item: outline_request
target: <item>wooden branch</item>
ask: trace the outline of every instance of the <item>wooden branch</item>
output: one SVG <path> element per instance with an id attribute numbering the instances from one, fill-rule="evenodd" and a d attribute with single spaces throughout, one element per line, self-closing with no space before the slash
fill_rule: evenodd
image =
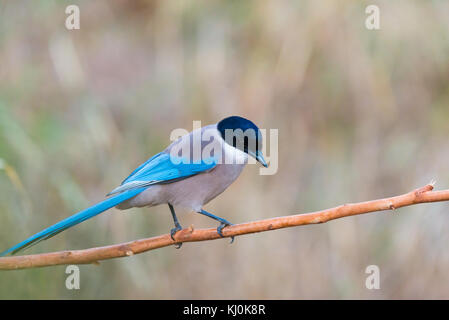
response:
<path id="1" fill-rule="evenodd" d="M 192 226 L 176 233 L 174 242 L 168 234 L 109 246 L 85 249 L 20 256 L 4 257 L 0 258 L 0 270 L 9 270 L 72 264 L 87 264 L 94 263 L 98 265 L 98 261 L 115 258 L 132 256 L 143 252 L 184 242 L 206 241 L 221 238 L 215 229 L 204 229 L 194 230 Z M 423 187 L 405 194 L 388 198 L 343 205 L 333 208 L 315 212 L 267 219 L 229 226 L 223 229 L 223 236 L 229 237 L 284 228 L 310 224 L 323 223 L 334 219 L 376 211 L 391 210 L 406 206 L 422 203 L 444 201 L 449 201 L 449 190 L 433 191 L 433 182 Z"/>

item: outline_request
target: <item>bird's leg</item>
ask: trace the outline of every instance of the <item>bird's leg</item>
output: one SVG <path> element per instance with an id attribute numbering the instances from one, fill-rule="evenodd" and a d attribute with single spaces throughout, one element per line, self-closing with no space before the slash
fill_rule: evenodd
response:
<path id="1" fill-rule="evenodd" d="M 170 209 L 173 219 L 175 226 L 175 228 L 172 228 L 170 232 L 170 235 L 173 240 L 175 240 L 174 237 L 174 236 L 178 231 L 182 230 L 182 226 L 180 224 L 178 220 L 174 209 L 172 205 L 169 203 L 168 205 Z M 182 245 L 182 243 L 179 243 L 174 245 L 178 250 Z"/>
<path id="2" fill-rule="evenodd" d="M 222 218 L 208 212 L 202 209 L 198 212 L 198 213 L 202 214 L 220 222 L 220 224 L 218 228 L 217 229 L 218 234 L 222 237 L 224 237 L 222 233 L 222 230 L 224 227 L 232 225 L 232 223 Z M 231 245 L 234 241 L 234 236 L 232 236 L 231 239 Z"/>

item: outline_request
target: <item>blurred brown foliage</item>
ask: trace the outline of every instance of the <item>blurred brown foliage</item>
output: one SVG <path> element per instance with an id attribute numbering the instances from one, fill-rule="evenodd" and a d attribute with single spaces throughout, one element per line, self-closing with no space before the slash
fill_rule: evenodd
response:
<path id="1" fill-rule="evenodd" d="M 284 1 L 73 1 L 69 2 L 51 1 L 1 1 L 0 11 L 0 249 L 4 249 L 83 208 L 98 201 L 140 163 L 169 144 L 169 133 L 175 128 L 191 129 L 193 119 L 209 125 L 232 113 L 248 117 L 263 128 L 279 128 L 279 171 L 274 176 L 260 176 L 255 166 L 247 167 L 240 179 L 206 208 L 234 223 L 316 210 L 341 204 L 403 193 L 437 178 L 437 188 L 449 187 L 449 3 L 445 1 Z M 170 247 L 129 258 L 105 262 L 97 266 L 81 266 L 81 290 L 70 291 L 65 288 L 65 267 L 60 267 L 0 273 L 0 298 L 88 298 L 211 298 L 261 299 L 344 298 L 449 298 L 448 203 L 409 207 L 393 213 L 374 214 L 338 220 L 325 224 L 240 237 L 230 246 L 227 240 L 185 244 L 180 251 Z M 32 248 L 27 253 L 93 247 L 166 233 L 173 226 L 167 207 L 123 211 L 111 210 Z M 77 4 L 81 11 L 81 29 L 69 31 L 64 27 L 66 5 Z M 376 3 L 381 9 L 381 30 L 365 29 L 365 7 Z M 365 267 L 372 264 L 380 266 L 381 290 L 365 289 Z M 180 216 L 182 226 L 209 227 L 216 225 L 205 217 L 190 213 Z"/>

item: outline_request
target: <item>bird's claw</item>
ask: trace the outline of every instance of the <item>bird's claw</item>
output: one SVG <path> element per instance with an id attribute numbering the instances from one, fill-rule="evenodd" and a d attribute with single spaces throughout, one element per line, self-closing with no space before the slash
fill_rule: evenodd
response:
<path id="1" fill-rule="evenodd" d="M 174 246 L 176 249 L 180 249 L 182 247 L 183 243 L 181 242 L 179 243 L 174 244 Z"/>
<path id="2" fill-rule="evenodd" d="M 178 231 L 182 230 L 182 227 L 180 226 L 176 226 L 176 227 L 171 229 L 170 231 L 170 235 L 173 241 L 174 240 L 175 242 L 174 236 Z"/>
<path id="3" fill-rule="evenodd" d="M 179 224 L 178 226 L 176 226 L 170 230 L 170 235 L 173 241 L 177 241 L 174 239 L 174 235 L 179 231 L 183 229 L 182 228 Z M 182 243 L 177 243 L 175 244 L 175 248 L 177 249 L 181 248 L 181 247 L 183 243 L 181 242 Z"/>
<path id="4" fill-rule="evenodd" d="M 222 233 L 223 228 L 227 227 L 225 226 L 229 226 L 233 225 L 231 223 L 227 223 L 221 222 L 221 223 L 217 229 L 217 233 L 222 237 L 224 237 L 224 235 Z M 234 241 L 234 236 L 231 236 L 231 240 L 230 244 L 232 244 Z"/>

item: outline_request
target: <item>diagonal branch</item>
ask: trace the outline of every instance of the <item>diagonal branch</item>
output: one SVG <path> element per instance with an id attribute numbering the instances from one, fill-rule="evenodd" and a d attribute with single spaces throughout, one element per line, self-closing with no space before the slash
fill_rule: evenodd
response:
<path id="1" fill-rule="evenodd" d="M 4 257 L 0 258 L 0 270 L 9 270 L 71 264 L 84 264 L 97 263 L 102 260 L 130 256 L 151 250 L 172 245 L 176 243 L 212 240 L 221 238 L 215 229 L 204 229 L 194 230 L 192 226 L 175 234 L 175 241 L 167 234 L 120 244 L 81 250 L 75 250 L 20 256 Z M 388 198 L 343 205 L 333 208 L 310 213 L 273 218 L 229 226 L 223 229 L 223 236 L 229 237 L 284 228 L 310 224 L 323 223 L 334 219 L 377 211 L 390 210 L 421 203 L 444 201 L 449 201 L 449 190 L 433 191 L 433 182 L 423 187 L 405 194 Z"/>

